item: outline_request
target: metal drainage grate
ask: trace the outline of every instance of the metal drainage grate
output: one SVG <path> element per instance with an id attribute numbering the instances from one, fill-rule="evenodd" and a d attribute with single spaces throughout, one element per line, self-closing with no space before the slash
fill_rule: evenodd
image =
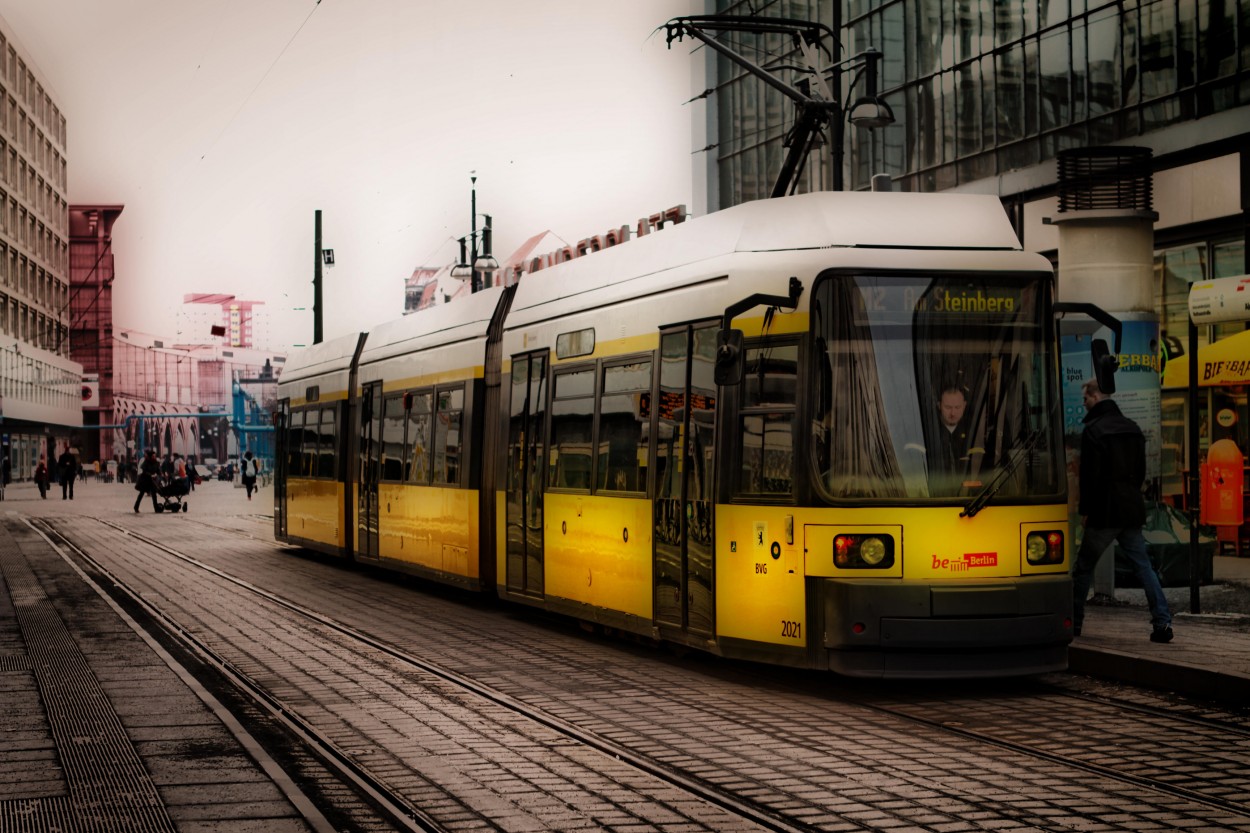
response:
<path id="1" fill-rule="evenodd" d="M 69 791 L 68 797 L 11 800 L 0 803 L 0 833 L 51 830 L 70 831 L 109 830 L 159 833 L 176 831 L 159 795 L 107 697 L 69 631 L 12 538 L 0 530 L 0 568 L 8 587 Z"/>

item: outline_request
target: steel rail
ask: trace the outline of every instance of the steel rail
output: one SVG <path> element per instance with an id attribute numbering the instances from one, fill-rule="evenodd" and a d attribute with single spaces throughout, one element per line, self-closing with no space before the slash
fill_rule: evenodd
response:
<path id="1" fill-rule="evenodd" d="M 352 628 L 285 600 L 148 538 L 128 533 L 147 543 L 283 605 L 304 613 L 325 626 L 362 640 L 373 647 L 537 721 L 553 729 L 615 756 L 667 781 L 670 773 L 683 781 L 668 781 L 687 790 L 686 783 L 701 783 L 672 771 L 612 742 L 586 732 L 475 681 L 411 656 Z M 818 689 L 819 696 L 858 706 L 961 737 L 981 742 L 1012 752 L 1041 759 L 1207 806 L 1250 817 L 1250 804 L 1238 803 L 1165 782 L 1035 748 L 1023 743 L 998 738 L 990 734 L 954 726 L 937 719 L 929 719 L 873 702 L 868 695 L 860 697 L 832 694 L 826 689 Z M 1230 724 L 1178 714 L 1161 709 L 1116 701 L 1108 705 L 1153 717 L 1162 717 L 1184 723 L 1232 732 L 1250 738 L 1250 730 Z M 260 541 L 246 532 L 204 524 Z M 800 826 L 779 828 L 786 830 L 807 830 Z M 125 529 L 106 521 L 100 521 L 121 530 Z M 736 808 L 718 805 L 737 812 Z"/>
<path id="2" fill-rule="evenodd" d="M 175 620 L 115 575 L 74 542 L 57 530 L 47 518 L 33 522 L 44 535 L 56 541 L 108 580 L 108 587 L 141 609 L 169 636 L 200 657 L 232 683 L 241 692 L 276 718 L 322 759 L 362 791 L 393 821 L 403 829 L 420 833 L 451 833 L 452 828 L 442 825 L 398 794 L 360 765 L 348 754 L 249 676 L 184 628 Z M 108 522 L 99 521 L 155 546 L 161 546 Z"/>
<path id="3" fill-rule="evenodd" d="M 262 598 L 271 603 L 303 616 L 324 627 L 358 641 L 377 651 L 463 689 L 485 700 L 535 722 L 599 752 L 624 762 L 669 785 L 685 791 L 704 801 L 777 833 L 812 833 L 820 828 L 791 821 L 754 802 L 744 800 L 702 780 L 685 775 L 626 747 L 527 704 L 511 696 L 463 675 L 413 655 L 353 627 L 255 585 L 146 536 L 134 532 L 114 522 L 99 518 L 93 518 L 98 522 Z M 266 692 L 265 697 L 287 713 L 294 713 Z M 240 530 L 239 535 L 253 537 Z"/>

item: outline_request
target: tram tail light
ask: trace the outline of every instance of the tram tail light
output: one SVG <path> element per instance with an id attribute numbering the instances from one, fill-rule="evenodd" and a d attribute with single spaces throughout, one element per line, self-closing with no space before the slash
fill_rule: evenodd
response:
<path id="1" fill-rule="evenodd" d="M 833 557 L 835 566 L 844 569 L 881 569 L 893 566 L 895 554 L 894 540 L 891 535 L 875 534 L 840 534 L 835 537 L 833 543 Z"/>
<path id="2" fill-rule="evenodd" d="M 1057 530 L 1030 532 L 1026 538 L 1026 558 L 1029 564 L 1034 565 L 1055 564 L 1063 562 L 1064 552 L 1064 537 L 1062 532 Z"/>

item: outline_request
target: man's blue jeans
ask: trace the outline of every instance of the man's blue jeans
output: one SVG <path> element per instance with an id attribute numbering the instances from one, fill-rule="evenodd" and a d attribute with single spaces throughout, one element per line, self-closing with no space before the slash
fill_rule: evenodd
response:
<path id="1" fill-rule="evenodd" d="M 1150 611 L 1152 624 L 1156 628 L 1165 628 L 1171 625 L 1172 617 L 1159 580 L 1150 562 L 1141 528 L 1096 528 L 1087 526 L 1077 556 L 1073 577 L 1074 597 L 1073 618 L 1075 627 L 1080 628 L 1083 622 L 1085 602 L 1090 589 L 1094 569 L 1102 555 L 1113 541 L 1117 541 L 1125 555 L 1130 561 L 1143 588 Z"/>

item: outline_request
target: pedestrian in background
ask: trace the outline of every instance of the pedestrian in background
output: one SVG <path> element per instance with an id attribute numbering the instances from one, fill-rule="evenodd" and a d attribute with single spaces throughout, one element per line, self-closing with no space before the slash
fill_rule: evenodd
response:
<path id="1" fill-rule="evenodd" d="M 4 499 L 4 491 L 11 482 L 11 463 L 7 454 L 0 465 L 0 500 Z"/>
<path id="2" fill-rule="evenodd" d="M 134 504 L 134 512 L 138 514 L 140 503 L 145 495 L 150 494 L 154 512 L 157 512 L 157 479 L 160 474 L 161 466 L 154 449 L 149 449 L 140 465 L 136 480 L 136 489 L 139 493 Z"/>
<path id="3" fill-rule="evenodd" d="M 45 456 L 41 455 L 34 472 L 34 479 L 39 490 L 42 499 L 46 499 L 48 484 L 49 473 Z"/>
<path id="4" fill-rule="evenodd" d="M 252 494 L 256 486 L 256 482 L 258 473 L 258 461 L 249 449 L 244 455 L 241 467 L 241 479 L 246 491 L 248 500 L 252 500 Z"/>
<path id="5" fill-rule="evenodd" d="M 1153 625 L 1150 641 L 1164 643 L 1172 641 L 1171 613 L 1158 578 L 1149 559 L 1142 530 L 1146 520 L 1142 489 L 1146 476 L 1145 439 L 1138 425 L 1123 415 L 1117 404 L 1100 389 L 1095 379 L 1083 384 L 1083 402 L 1087 412 L 1082 436 L 1079 476 L 1079 508 L 1084 530 L 1073 573 L 1074 605 L 1073 615 L 1074 635 L 1081 636 L 1085 604 L 1092 580 L 1093 571 L 1104 552 L 1113 541 L 1118 542 L 1132 565 L 1145 592 Z"/>
<path id="6" fill-rule="evenodd" d="M 73 499 L 74 483 L 78 477 L 78 461 L 68 446 L 57 460 L 57 473 L 62 489 L 62 499 Z"/>

